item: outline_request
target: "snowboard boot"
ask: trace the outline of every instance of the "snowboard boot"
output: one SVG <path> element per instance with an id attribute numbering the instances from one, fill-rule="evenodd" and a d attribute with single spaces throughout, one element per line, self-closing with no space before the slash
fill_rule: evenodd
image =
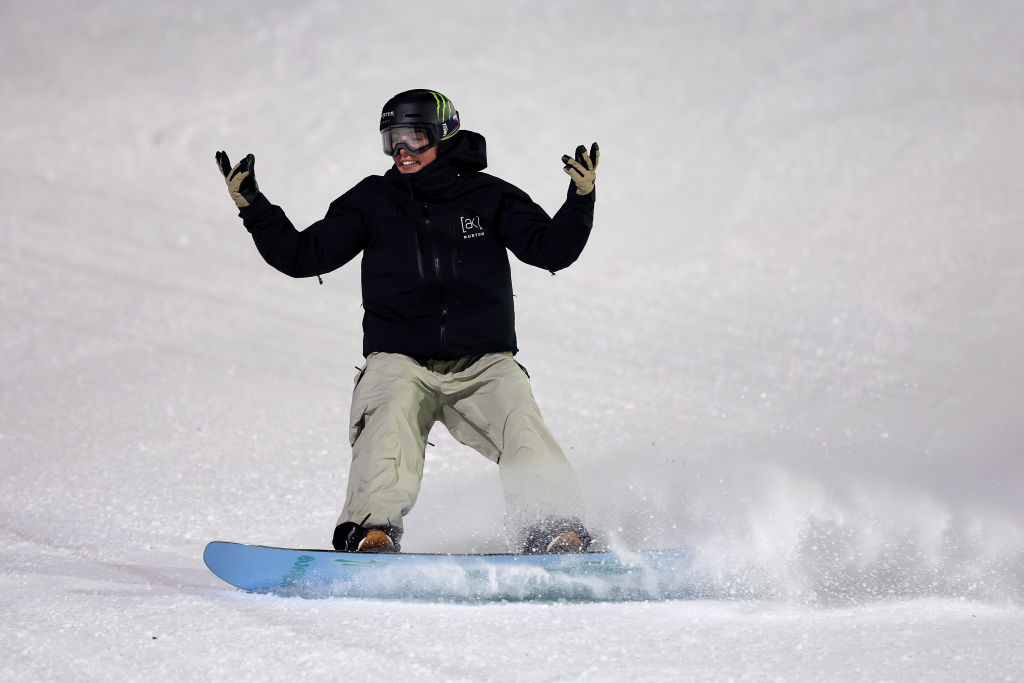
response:
<path id="1" fill-rule="evenodd" d="M 583 551 L 583 545 L 580 536 L 574 531 L 565 531 L 552 540 L 547 547 L 547 553 L 578 553 Z"/>
<path id="2" fill-rule="evenodd" d="M 368 531 L 365 537 L 358 544 L 357 550 L 361 552 L 395 552 L 395 545 L 391 538 L 383 531 L 378 529 L 374 529 Z"/>
<path id="3" fill-rule="evenodd" d="M 333 538 L 333 546 L 336 550 L 350 552 L 373 552 L 377 553 L 396 552 L 400 550 L 399 542 L 402 534 L 401 530 L 391 526 L 381 527 L 365 527 L 353 522 L 344 522 L 336 527 Z"/>
<path id="4" fill-rule="evenodd" d="M 578 553 L 587 551 L 591 543 L 591 537 L 578 518 L 553 518 L 544 520 L 533 525 L 526 529 L 524 534 L 525 540 L 522 547 L 521 552 L 525 554 L 568 553 Z"/>

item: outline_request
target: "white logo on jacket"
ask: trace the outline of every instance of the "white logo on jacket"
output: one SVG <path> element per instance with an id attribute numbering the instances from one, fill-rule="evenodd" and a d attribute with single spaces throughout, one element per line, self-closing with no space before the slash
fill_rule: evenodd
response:
<path id="1" fill-rule="evenodd" d="M 469 239 L 484 236 L 485 232 L 479 216 L 476 216 L 471 218 L 463 217 L 460 218 L 463 236 L 464 239 Z"/>

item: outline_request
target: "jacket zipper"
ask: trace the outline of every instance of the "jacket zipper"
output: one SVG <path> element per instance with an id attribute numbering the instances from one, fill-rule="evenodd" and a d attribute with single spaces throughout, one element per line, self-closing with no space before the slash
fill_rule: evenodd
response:
<path id="1" fill-rule="evenodd" d="M 437 245 L 437 238 L 433 235 L 432 244 L 432 249 L 433 263 L 438 286 L 440 291 L 441 301 L 440 347 L 444 349 L 446 338 L 446 328 L 448 312 L 447 305 L 445 300 L 440 256 Z M 429 210 L 429 204 L 424 201 L 423 208 L 425 224 L 428 234 L 432 234 L 432 225 Z"/>
<path id="2" fill-rule="evenodd" d="M 421 283 L 425 284 L 426 280 L 425 275 L 425 269 L 423 259 L 422 249 L 420 239 L 418 233 L 418 227 L 414 225 L 413 228 L 417 262 L 419 278 Z"/>
<path id="3" fill-rule="evenodd" d="M 416 250 L 416 254 L 419 278 L 421 283 L 424 285 L 426 281 L 422 247 L 418 232 L 418 227 L 414 225 L 413 234 L 414 232 L 414 242 Z M 409 180 L 409 199 L 414 202 L 415 199 L 411 179 Z"/>

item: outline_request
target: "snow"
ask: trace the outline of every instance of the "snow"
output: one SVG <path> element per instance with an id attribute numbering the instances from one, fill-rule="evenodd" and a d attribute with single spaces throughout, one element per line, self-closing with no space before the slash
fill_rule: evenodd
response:
<path id="1" fill-rule="evenodd" d="M 0 679 L 6 680 L 274 680 L 292 676 L 324 680 L 1019 680 L 1024 678 L 1024 434 L 1019 395 L 1024 382 L 1024 154 L 1024 5 L 1008 0 L 793 2 L 450 2 L 418 16 L 399 3 L 6 2 L 0 10 L 0 316 L 1 483 Z M 602 148 L 596 230 L 580 262 L 557 276 L 515 265 L 520 346 L 545 416 L 578 467 L 595 527 L 626 548 L 692 547 L 717 588 L 708 599 L 629 602 L 483 604 L 274 598 L 234 592 L 204 568 L 201 549 L 212 539 L 326 547 L 342 499 L 347 469 L 346 419 L 353 367 L 361 363 L 358 269 L 354 264 L 317 280 L 291 281 L 264 265 L 237 219 L 212 157 L 255 153 L 260 187 L 301 226 L 320 218 L 330 201 L 365 175 L 386 169 L 375 128 L 381 103 L 411 86 L 437 88 L 454 99 L 468 128 L 487 135 L 492 172 L 519 185 L 552 212 L 566 189 L 559 157 L 596 139 Z M 493 467 L 439 429 L 431 437 L 423 495 L 407 522 L 408 551 L 501 551 L 501 497 Z"/>

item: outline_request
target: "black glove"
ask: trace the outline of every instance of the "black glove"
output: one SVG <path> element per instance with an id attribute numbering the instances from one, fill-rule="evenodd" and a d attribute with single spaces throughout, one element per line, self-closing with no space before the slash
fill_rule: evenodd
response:
<path id="1" fill-rule="evenodd" d="M 224 151 L 218 151 L 215 156 L 218 166 L 224 177 L 233 200 L 238 208 L 248 207 L 260 192 L 254 175 L 254 154 L 248 154 L 245 158 L 232 168 L 228 157 Z"/>
<path id="2" fill-rule="evenodd" d="M 562 156 L 562 161 L 565 165 L 564 170 L 571 178 L 576 187 L 577 194 L 586 195 L 593 191 L 596 178 L 596 171 L 600 154 L 598 144 L 593 142 L 588 156 L 584 145 L 578 146 L 575 152 L 575 160 L 567 155 Z"/>

